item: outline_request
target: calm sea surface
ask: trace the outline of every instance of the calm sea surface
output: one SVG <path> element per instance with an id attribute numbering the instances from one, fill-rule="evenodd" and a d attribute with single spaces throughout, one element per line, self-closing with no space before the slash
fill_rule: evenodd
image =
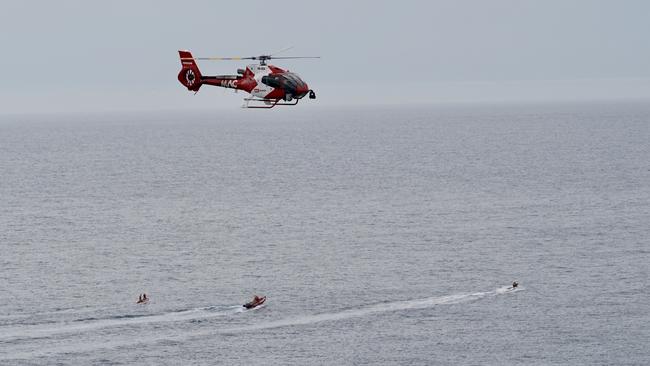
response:
<path id="1" fill-rule="evenodd" d="M 299 108 L 282 111 L 214 111 L 195 113 L 69 116 L 0 116 L 0 365 L 102 364 L 111 365 L 212 365 L 216 364 L 325 365 L 480 365 L 646 365 L 650 363 L 650 104 L 605 104 L 355 109 L 338 110 Z M 265 307 L 245 312 L 240 306 L 255 294 L 269 296 Z M 143 291 L 152 299 L 148 305 L 134 304 Z M 515 279 L 522 284 L 515 292 L 506 288 Z"/>

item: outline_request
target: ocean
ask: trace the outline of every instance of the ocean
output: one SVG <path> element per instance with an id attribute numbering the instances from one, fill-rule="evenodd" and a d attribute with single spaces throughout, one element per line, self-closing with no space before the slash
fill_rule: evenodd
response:
<path id="1" fill-rule="evenodd" d="M 93 114 L 0 116 L 0 365 L 246 365 L 650 365 L 650 104 L 613 102 L 607 103 L 504 104 L 397 107 L 296 108 L 276 111 L 222 110 Z M 247 311 L 241 306 L 256 294 L 268 296 L 264 306 Z M 151 299 L 145 306 L 134 303 L 143 292 Z M 507 289 L 515 279 L 521 285 L 515 290 Z"/>

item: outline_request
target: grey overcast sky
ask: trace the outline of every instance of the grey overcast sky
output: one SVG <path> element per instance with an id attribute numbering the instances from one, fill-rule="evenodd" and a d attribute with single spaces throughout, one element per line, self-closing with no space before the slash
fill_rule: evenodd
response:
<path id="1" fill-rule="evenodd" d="M 321 55 L 323 59 L 274 62 L 300 74 L 318 94 L 318 101 L 303 103 L 323 105 L 389 103 L 407 103 L 627 99 L 650 99 L 650 0 L 561 0 L 335 1 L 104 1 L 74 0 L 48 1 L 3 1 L 0 7 L 0 37 L 1 53 L 0 113 L 218 108 L 239 108 L 244 94 L 206 86 L 194 97 L 175 80 L 180 67 L 177 49 L 189 49 L 197 56 L 247 56 L 296 46 L 284 55 Z M 200 62 L 202 73 L 234 73 L 244 62 Z"/>

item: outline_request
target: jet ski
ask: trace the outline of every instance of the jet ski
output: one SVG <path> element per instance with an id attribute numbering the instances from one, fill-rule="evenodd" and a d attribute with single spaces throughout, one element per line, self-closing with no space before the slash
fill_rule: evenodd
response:
<path id="1" fill-rule="evenodd" d="M 262 296 L 264 297 L 257 297 L 250 302 L 247 303 L 242 306 L 247 309 L 252 309 L 257 307 L 263 304 L 266 300 L 266 296 Z"/>

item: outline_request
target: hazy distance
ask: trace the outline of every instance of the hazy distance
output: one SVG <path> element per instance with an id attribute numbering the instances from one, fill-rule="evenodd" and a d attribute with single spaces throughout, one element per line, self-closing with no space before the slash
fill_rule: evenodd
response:
<path id="1" fill-rule="evenodd" d="M 650 99 L 649 3 L 644 1 L 529 1 L 513 0 L 475 1 L 409 1 L 381 3 L 370 1 L 287 2 L 139 1 L 92 2 L 71 0 L 58 2 L 26 1 L 5 3 L 0 14 L 0 44 L 4 52 L 0 62 L 3 75 L 0 85 L 0 113 L 181 109 L 238 108 L 245 94 L 205 87 L 194 97 L 175 80 L 180 69 L 177 49 L 189 49 L 197 56 L 248 56 L 294 46 L 286 55 L 321 55 L 323 59 L 274 62 L 300 74 L 318 94 L 318 100 L 298 107 L 376 104 L 577 100 Z M 200 62 L 202 73 L 233 73 L 246 62 Z"/>

